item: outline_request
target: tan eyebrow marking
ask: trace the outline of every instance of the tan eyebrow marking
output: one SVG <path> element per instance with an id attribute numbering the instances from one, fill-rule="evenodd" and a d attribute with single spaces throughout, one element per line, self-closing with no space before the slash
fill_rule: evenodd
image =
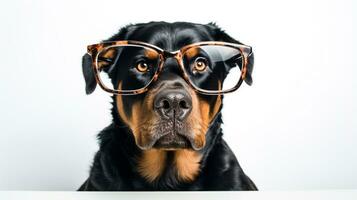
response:
<path id="1" fill-rule="evenodd" d="M 152 60 L 154 60 L 158 58 L 158 53 L 154 51 L 149 49 L 145 49 L 145 52 L 144 53 L 146 57 Z"/>
<path id="2" fill-rule="evenodd" d="M 185 52 L 185 54 L 188 58 L 192 58 L 196 56 L 199 52 L 199 48 L 197 47 L 193 47 L 189 49 Z"/>

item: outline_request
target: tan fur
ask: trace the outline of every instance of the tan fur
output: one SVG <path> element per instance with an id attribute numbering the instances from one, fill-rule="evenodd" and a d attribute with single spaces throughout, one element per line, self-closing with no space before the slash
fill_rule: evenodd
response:
<path id="1" fill-rule="evenodd" d="M 123 105 L 122 96 L 123 95 L 116 95 L 116 103 L 118 111 L 119 114 L 121 118 L 124 122 L 126 124 L 130 127 L 131 124 L 130 123 L 129 117 L 125 114 Z M 119 91 L 121 88 L 122 82 L 119 82 L 118 87 Z"/>
<path id="2" fill-rule="evenodd" d="M 197 147 L 203 147 L 205 144 L 205 135 L 211 122 L 216 115 L 219 110 L 221 103 L 221 95 L 218 95 L 215 103 L 213 107 L 207 102 L 199 98 L 193 90 L 192 91 L 191 89 L 190 94 L 192 98 L 192 107 L 193 107 L 190 115 L 188 119 L 188 123 L 190 123 L 191 129 L 195 135 L 194 137 Z"/>
<path id="3" fill-rule="evenodd" d="M 134 135 L 134 137 L 136 141 L 136 143 L 140 145 L 144 144 L 146 140 L 145 135 L 141 134 L 140 133 L 141 129 L 140 124 L 142 123 L 141 120 L 143 121 L 145 120 L 141 118 L 140 113 L 142 112 L 140 102 L 136 102 L 132 107 L 131 124 L 131 128 Z"/>
<path id="4" fill-rule="evenodd" d="M 123 119 L 124 123 L 128 125 L 128 126 L 131 130 L 134 136 L 135 142 L 140 146 L 142 146 L 146 144 L 150 137 L 152 133 L 152 125 L 156 119 L 151 109 L 150 110 L 152 103 L 153 99 L 152 95 L 147 95 L 147 99 L 146 99 L 142 102 L 137 102 L 133 104 L 131 112 L 133 114 L 129 117 L 124 111 L 122 97 L 122 95 L 118 95 L 116 96 L 117 102 L 117 106 L 120 117 Z M 120 82 L 118 88 L 121 89 L 121 84 Z"/>
<path id="5" fill-rule="evenodd" d="M 158 178 L 161 174 L 165 168 L 166 164 L 165 162 L 166 160 L 166 156 L 167 156 L 165 151 L 156 149 L 152 149 L 150 150 L 144 151 L 142 156 L 139 160 L 138 165 L 138 170 L 141 175 L 149 181 L 152 182 Z"/>
<path id="6" fill-rule="evenodd" d="M 195 47 L 188 49 L 185 53 L 185 54 L 188 58 L 192 58 L 196 56 L 199 52 L 199 49 L 196 47 Z"/>
<path id="7" fill-rule="evenodd" d="M 176 165 L 178 178 L 183 181 L 193 181 L 198 174 L 200 169 L 200 161 L 202 156 L 197 152 L 195 151 L 183 149 L 175 152 L 175 157 L 174 161 L 175 165 Z"/>
<path id="8" fill-rule="evenodd" d="M 167 153 L 168 151 L 156 149 L 149 149 L 151 150 L 144 151 L 142 157 L 140 157 L 138 164 L 138 170 L 140 174 L 150 182 L 154 181 L 161 175 L 164 170 L 166 166 Z M 176 150 L 174 157 L 174 164 L 177 169 L 177 175 L 180 180 L 186 182 L 193 181 L 198 174 L 200 170 L 200 161 L 202 156 L 198 152 L 190 150 L 183 149 L 181 150 Z"/>
<path id="9" fill-rule="evenodd" d="M 192 110 L 187 120 L 187 122 L 191 128 L 191 130 L 194 135 L 194 137 L 195 143 L 197 147 L 203 147 L 205 144 L 205 139 L 203 139 L 208 128 L 209 124 L 205 121 L 203 119 L 204 115 L 203 117 L 200 107 L 201 108 L 200 104 L 201 104 L 200 100 L 196 94 L 194 90 L 189 90 L 190 94 L 192 98 Z"/>
<path id="10" fill-rule="evenodd" d="M 159 56 L 160 55 L 156 52 L 152 50 L 146 49 L 144 53 L 146 57 L 152 60 L 154 60 L 158 58 Z"/>

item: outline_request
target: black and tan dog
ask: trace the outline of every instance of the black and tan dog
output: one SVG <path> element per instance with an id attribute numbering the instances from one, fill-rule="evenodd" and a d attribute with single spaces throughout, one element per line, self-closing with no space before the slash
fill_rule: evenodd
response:
<path id="1" fill-rule="evenodd" d="M 187 83 L 177 62 L 173 59 L 167 59 L 163 65 L 163 69 L 155 82 L 145 92 L 134 95 L 113 95 L 113 106 L 112 111 L 113 123 L 99 133 L 100 150 L 96 153 L 89 177 L 78 190 L 127 191 L 168 190 L 257 190 L 256 186 L 243 171 L 233 153 L 226 143 L 222 138 L 221 120 L 222 95 L 206 95 L 198 92 Z M 186 45 L 203 41 L 220 41 L 229 43 L 242 44 L 236 40 L 232 38 L 214 24 L 198 24 L 179 22 L 175 23 L 157 22 L 129 25 L 123 28 L 116 34 L 106 41 L 113 41 L 128 40 L 145 42 L 156 46 L 168 52 L 175 51 Z M 83 71 L 86 82 L 86 88 L 87 94 L 93 92 L 97 84 L 96 75 L 92 68 L 93 58 L 87 53 L 83 58 Z M 110 72 L 109 76 L 116 87 L 130 86 L 134 82 L 127 79 L 118 83 L 118 76 L 127 76 L 127 74 Z M 248 63 L 244 80 L 248 85 L 252 83 L 251 74 L 253 67 L 253 54 L 251 53 L 248 59 Z M 139 70 L 145 70 L 147 66 L 139 66 Z M 201 63 L 197 67 L 203 67 Z"/>

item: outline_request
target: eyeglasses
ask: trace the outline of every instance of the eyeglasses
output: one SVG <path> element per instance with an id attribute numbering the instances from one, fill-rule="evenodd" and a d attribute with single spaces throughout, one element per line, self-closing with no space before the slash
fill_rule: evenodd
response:
<path id="1" fill-rule="evenodd" d="M 88 46 L 88 52 L 92 58 L 93 68 L 97 82 L 104 91 L 119 95 L 127 95 L 138 94 L 146 92 L 151 84 L 157 80 L 163 70 L 165 61 L 169 58 L 174 58 L 177 62 L 180 70 L 185 81 L 195 90 L 200 93 L 208 95 L 215 95 L 232 92 L 238 89 L 246 77 L 247 71 L 248 58 L 251 54 L 252 50 L 250 46 L 239 44 L 216 41 L 199 42 L 185 46 L 178 50 L 173 52 L 166 51 L 156 46 L 143 42 L 126 40 L 128 41 L 117 41 L 100 43 Z"/>

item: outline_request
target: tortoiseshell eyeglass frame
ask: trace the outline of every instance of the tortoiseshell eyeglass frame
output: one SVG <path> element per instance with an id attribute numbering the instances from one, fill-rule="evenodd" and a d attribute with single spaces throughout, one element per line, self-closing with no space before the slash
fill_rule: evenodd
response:
<path id="1" fill-rule="evenodd" d="M 128 40 L 122 40 L 120 41 L 113 41 L 90 45 L 87 48 L 87 53 L 91 56 L 92 60 L 92 65 L 96 80 L 102 89 L 110 93 L 117 95 L 131 95 L 140 94 L 146 92 L 151 84 L 158 79 L 159 75 L 162 70 L 164 62 L 167 58 L 172 57 L 176 59 L 183 73 L 183 77 L 186 82 L 196 91 L 202 94 L 209 95 L 218 95 L 232 92 L 238 89 L 246 77 L 248 61 L 248 57 L 252 54 L 252 48 L 249 46 L 240 44 L 217 41 L 207 41 L 190 44 L 185 46 L 178 50 L 173 52 L 169 52 L 162 49 L 154 45 L 147 43 L 138 41 Z M 119 46 L 136 46 L 141 47 L 148 48 L 155 51 L 159 54 L 159 66 L 154 75 L 147 85 L 142 88 L 134 90 L 114 90 L 109 88 L 105 86 L 100 78 L 99 73 L 98 56 L 102 51 L 112 47 L 117 47 Z M 243 56 L 243 65 L 241 71 L 241 75 L 236 85 L 232 88 L 225 90 L 207 90 L 199 88 L 193 84 L 189 78 L 184 66 L 183 62 L 182 57 L 188 49 L 195 47 L 205 46 L 210 45 L 225 46 L 234 48 L 239 50 Z"/>

